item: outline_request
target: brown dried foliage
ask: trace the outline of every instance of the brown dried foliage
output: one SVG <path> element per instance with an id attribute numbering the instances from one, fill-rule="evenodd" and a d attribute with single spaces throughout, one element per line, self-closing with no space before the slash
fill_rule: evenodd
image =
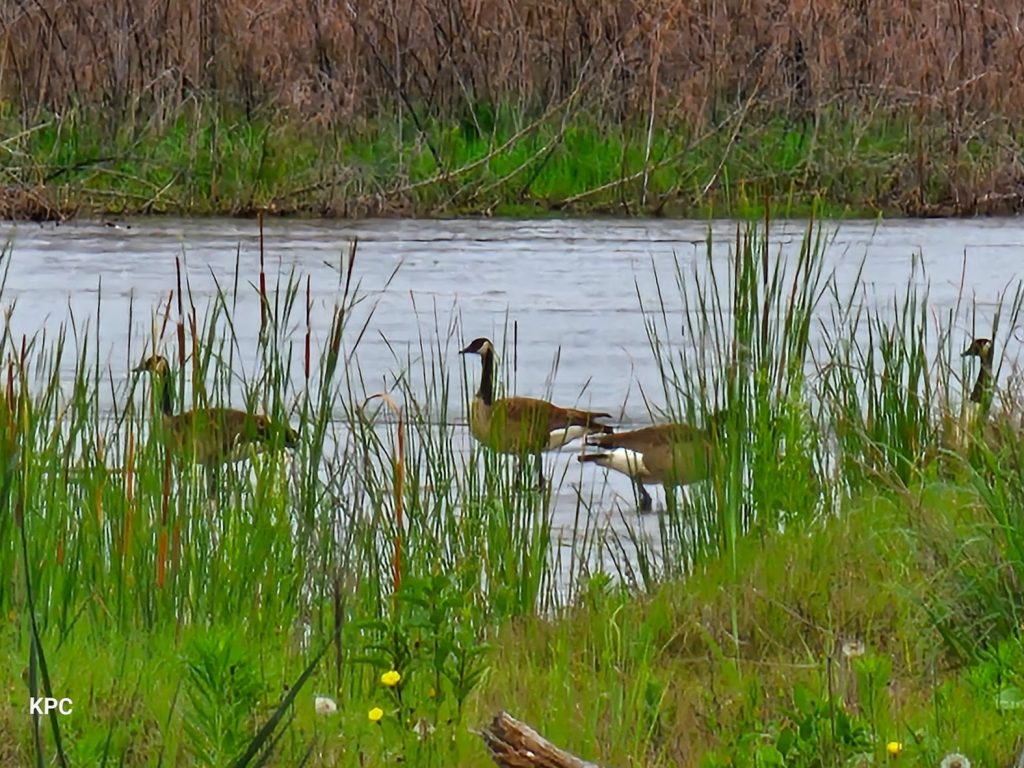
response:
<path id="1" fill-rule="evenodd" d="M 159 120 L 203 94 L 250 110 L 268 106 L 328 124 L 365 119 L 402 109 L 444 116 L 472 116 L 480 103 L 509 105 L 534 112 L 567 96 L 582 82 L 585 105 L 614 120 L 647 113 L 653 100 L 660 115 L 697 127 L 754 95 L 757 103 L 798 116 L 836 102 L 887 109 L 911 106 L 921 115 L 940 116 L 952 127 L 954 154 L 970 114 L 999 115 L 1012 119 L 1024 114 L 1024 0 L 1004 2 L 849 0 L 650 0 L 347 0 L 255 0 L 9 0 L 0 6 L 0 34 L 3 38 L 0 92 L 25 114 L 94 104 L 125 118 Z"/>
<path id="2" fill-rule="evenodd" d="M 57 200 L 53 192 L 45 187 L 33 187 L 22 185 L 0 183 L 0 219 L 21 219 L 35 221 L 62 221 L 72 218 L 76 212 L 75 206 L 69 202 Z"/>

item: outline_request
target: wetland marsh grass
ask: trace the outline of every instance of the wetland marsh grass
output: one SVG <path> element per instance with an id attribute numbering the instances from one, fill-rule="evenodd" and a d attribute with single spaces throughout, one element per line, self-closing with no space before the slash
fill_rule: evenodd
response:
<path id="1" fill-rule="evenodd" d="M 434 139 L 425 143 L 418 128 L 393 115 L 326 128 L 270 112 L 250 115 L 207 104 L 188 108 L 174 121 L 110 133 L 103 115 L 76 108 L 48 118 L 33 130 L 23 130 L 18 120 L 0 113 L 0 123 L 12 137 L 0 162 L 0 214 L 8 218 L 62 219 L 74 216 L 157 214 L 250 216 L 258 213 L 350 217 L 384 215 L 653 215 L 742 218 L 763 215 L 767 200 L 774 214 L 797 218 L 823 210 L 831 217 L 1013 211 L 1018 198 L 1009 190 L 1003 154 L 977 152 L 952 176 L 947 168 L 914 162 L 919 153 L 941 156 L 945 149 L 940 131 L 918 134 L 911 116 L 822 110 L 813 128 L 794 129 L 786 119 L 753 123 L 734 113 L 709 128 L 661 123 L 653 128 L 648 150 L 637 126 L 606 124 L 599 112 L 579 112 L 565 117 L 555 110 L 538 117 L 502 110 L 487 135 L 436 119 L 424 128 Z M 988 142 L 1012 145 L 1017 138 L 1008 132 Z"/>
<path id="2" fill-rule="evenodd" d="M 305 278 L 295 272 L 235 278 L 198 307 L 185 271 L 152 316 L 151 333 L 125 349 L 123 362 L 102 360 L 95 324 L 68 323 L 55 335 L 13 339 L 5 323 L 0 400 L 0 673 L 10 705 L 0 716 L 0 763 L 81 765 L 318 764 L 488 765 L 474 728 L 504 707 L 578 754 L 608 765 L 866 765 L 886 759 L 888 742 L 899 742 L 906 762 L 937 765 L 945 752 L 962 751 L 979 765 L 1008 765 L 1024 715 L 1024 643 L 1020 637 L 1024 479 L 1016 430 L 949 444 L 943 425 L 955 417 L 969 371 L 953 366 L 968 335 L 990 335 L 1004 351 L 1019 324 L 1022 289 L 1012 284 L 984 325 L 967 301 L 941 316 L 929 311 L 926 282 L 914 280 L 881 303 L 869 302 L 865 283 L 837 284 L 825 229 L 811 221 L 796 257 L 788 259 L 757 223 L 738 227 L 734 241 L 657 275 L 657 306 L 637 307 L 662 375 L 646 395 L 654 419 L 703 420 L 726 408 L 712 479 L 689 489 L 646 535 L 632 512 L 620 509 L 622 529 L 607 528 L 608 501 L 587 492 L 581 469 L 572 537 L 555 534 L 551 495 L 524 488 L 518 465 L 468 442 L 458 418 L 470 401 L 473 372 L 449 367 L 461 341 L 456 319 L 422 315 L 419 345 L 399 354 L 385 398 L 363 378 L 356 353 L 373 320 L 354 247 L 338 261 L 338 300 L 318 332 Z M 292 456 L 266 450 L 223 473 L 214 507 L 197 472 L 174 466 L 150 431 L 149 390 L 119 374 L 153 348 L 172 350 L 182 404 L 246 404 L 299 427 L 302 440 Z M 27 697 L 44 691 L 74 699 L 74 714 L 45 720 L 28 716 Z M 240 342 L 237 296 L 258 291 L 260 333 L 253 347 Z M 1013 371 L 1004 370 L 993 419 L 1018 409 Z M 515 390 L 515 331 L 498 378 Z M 568 472 L 551 493 L 577 478 Z"/>

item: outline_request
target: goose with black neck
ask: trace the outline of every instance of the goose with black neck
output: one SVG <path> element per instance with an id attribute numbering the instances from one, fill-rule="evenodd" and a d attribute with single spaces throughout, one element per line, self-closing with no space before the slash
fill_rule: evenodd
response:
<path id="1" fill-rule="evenodd" d="M 490 450 L 500 453 L 516 455 L 522 458 L 532 455 L 536 458 L 539 484 L 543 488 L 544 480 L 541 456 L 543 452 L 559 448 L 577 438 L 596 433 L 605 434 L 613 432 L 613 428 L 599 420 L 611 418 L 610 414 L 558 406 L 543 399 L 518 396 L 494 398 L 495 351 L 490 339 L 481 337 L 476 339 L 459 352 L 462 354 L 476 354 L 481 358 L 482 370 L 479 387 L 471 405 L 470 427 L 473 437 Z"/>

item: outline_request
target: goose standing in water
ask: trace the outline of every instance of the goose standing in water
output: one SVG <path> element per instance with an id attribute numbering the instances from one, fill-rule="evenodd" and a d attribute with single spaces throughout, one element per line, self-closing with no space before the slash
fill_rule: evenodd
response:
<path id="1" fill-rule="evenodd" d="M 482 373 L 479 387 L 471 406 L 470 423 L 471 433 L 475 439 L 492 451 L 525 457 L 532 454 L 536 457 L 539 483 L 543 487 L 544 481 L 541 453 L 558 448 L 577 438 L 594 433 L 612 433 L 612 427 L 597 421 L 603 418 L 610 418 L 610 414 L 557 406 L 542 399 L 516 396 L 494 399 L 494 349 L 491 341 L 485 338 L 477 338 L 459 353 L 480 355 L 482 366 Z"/>
<path id="2" fill-rule="evenodd" d="M 291 448 L 298 446 L 298 432 L 289 425 L 275 425 L 267 416 L 231 408 L 215 407 L 194 409 L 174 414 L 172 394 L 173 384 L 168 361 L 158 354 L 144 359 L 133 373 L 149 373 L 154 379 L 154 398 L 158 400 L 161 412 L 160 433 L 169 451 L 176 456 L 203 466 L 207 474 L 208 489 L 212 497 L 215 490 L 214 470 L 221 464 L 241 460 L 249 446 L 261 447 L 276 445 Z"/>
<path id="3" fill-rule="evenodd" d="M 978 357 L 981 362 L 980 370 L 969 397 L 970 402 L 977 404 L 981 409 L 983 413 L 988 411 L 992 403 L 994 377 L 993 372 L 994 348 L 993 342 L 987 338 L 975 338 L 963 353 L 961 357 Z"/>
<path id="4" fill-rule="evenodd" d="M 644 512 L 652 510 L 652 500 L 644 484 L 662 484 L 668 497 L 676 486 L 681 487 L 708 478 L 710 471 L 713 443 L 712 428 L 702 429 L 683 423 L 669 423 L 611 434 L 587 436 L 587 445 L 610 450 L 609 453 L 582 454 L 577 458 L 581 462 L 592 462 L 627 475 L 633 480 L 639 499 L 639 509 Z M 712 424 L 720 421 L 722 411 L 711 416 Z"/>
<path id="5" fill-rule="evenodd" d="M 971 445 L 973 441 L 982 438 L 991 445 L 997 444 L 1000 439 L 1019 432 L 1019 426 L 1011 425 L 1007 412 L 1001 412 L 995 421 L 990 420 L 990 412 L 993 404 L 995 376 L 993 371 L 994 345 L 989 338 L 975 338 L 962 353 L 962 357 L 977 357 L 980 361 L 980 369 L 967 401 L 962 404 L 960 418 L 956 426 L 956 445 L 962 449 Z"/>

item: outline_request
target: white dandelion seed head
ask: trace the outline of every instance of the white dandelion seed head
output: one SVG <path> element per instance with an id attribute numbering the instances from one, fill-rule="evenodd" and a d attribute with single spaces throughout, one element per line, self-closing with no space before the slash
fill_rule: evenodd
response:
<path id="1" fill-rule="evenodd" d="M 971 768 L 972 765 L 970 760 L 964 755 L 960 753 L 950 753 L 944 757 L 940 764 L 940 768 Z"/>
<path id="2" fill-rule="evenodd" d="M 847 658 L 853 658 L 863 656 L 866 651 L 865 645 L 861 640 L 851 639 L 843 642 L 841 648 L 843 656 Z"/>
<path id="3" fill-rule="evenodd" d="M 330 715 L 336 713 L 338 708 L 336 702 L 331 698 L 323 696 L 316 696 L 314 704 L 316 713 L 323 716 Z"/>

